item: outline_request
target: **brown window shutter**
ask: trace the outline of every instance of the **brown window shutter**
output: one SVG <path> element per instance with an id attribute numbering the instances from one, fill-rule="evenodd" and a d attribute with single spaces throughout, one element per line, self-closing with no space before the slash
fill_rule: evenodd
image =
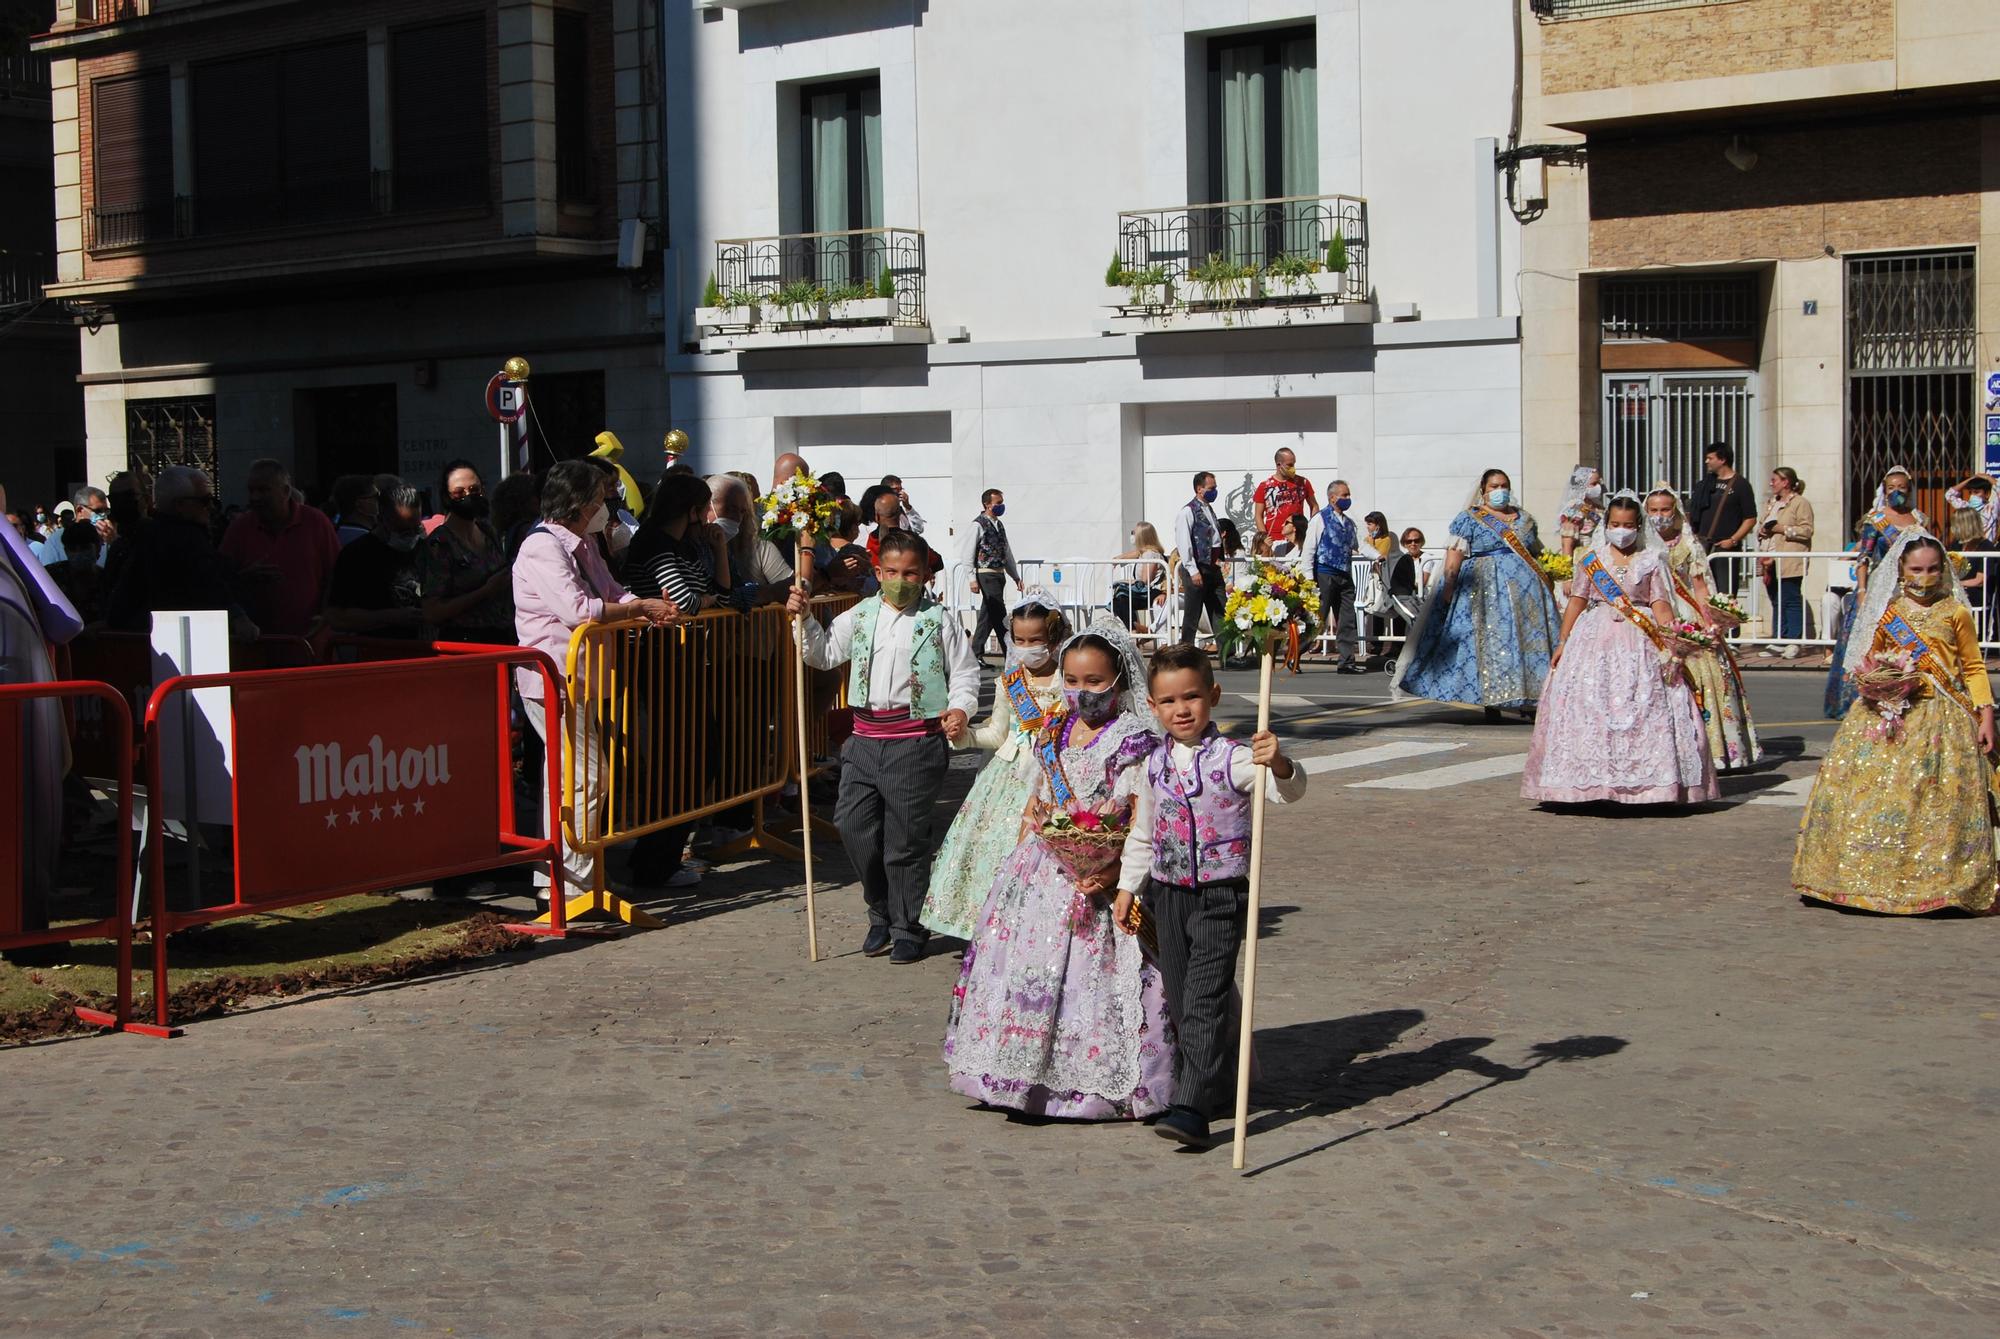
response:
<path id="1" fill-rule="evenodd" d="M 482 205 L 489 200 L 489 174 L 486 24 L 484 15 L 471 16 L 395 32 L 391 48 L 391 106 L 394 206 L 398 211 Z"/>
<path id="2" fill-rule="evenodd" d="M 93 247 L 126 245 L 173 235 L 172 131 L 168 75 L 162 70 L 122 78 L 96 81 L 92 86 L 93 142 Z"/>

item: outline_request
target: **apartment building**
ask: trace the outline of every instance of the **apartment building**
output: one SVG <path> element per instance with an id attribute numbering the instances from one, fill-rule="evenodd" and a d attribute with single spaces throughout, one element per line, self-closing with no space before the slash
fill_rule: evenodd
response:
<path id="1" fill-rule="evenodd" d="M 1509 201 L 1522 217 L 1523 424 L 1532 502 L 1547 507 L 1564 464 L 1599 460 L 1613 486 L 1693 482 L 1707 441 L 1731 441 L 1761 499 L 1771 467 L 1788 464 L 1802 475 L 1819 521 L 1818 548 L 1839 548 L 1890 465 L 1916 471 L 1920 506 L 1940 518 L 1945 487 L 1975 469 L 2000 467 L 2000 277 L 2000 7 L 1987 0 L 1521 0 L 1525 144 Z"/>
<path id="2" fill-rule="evenodd" d="M 74 384 L 78 369 L 77 338 L 66 311 L 43 293 L 55 273 L 50 75 L 47 59 L 29 53 L 27 38 L 54 11 L 53 2 L 39 13 L 33 5 L 17 8 L 15 27 L 0 13 L 0 404 L 6 407 L 8 445 L 0 475 L 12 506 L 49 505 L 85 481 L 81 401 Z"/>
<path id="3" fill-rule="evenodd" d="M 531 359 L 533 462 L 582 453 L 606 425 L 635 441 L 664 433 L 657 5 L 653 0 L 358 0 L 333 6 L 282 0 L 59 0 L 52 30 L 35 44 L 52 72 L 57 277 L 47 290 L 78 314 L 89 467 L 93 478 L 126 464 L 194 463 L 218 472 L 224 497 L 238 497 L 243 465 L 262 455 L 288 460 L 300 485 L 315 493 L 341 473 L 394 471 L 425 487 L 457 455 L 500 466 L 497 433 L 483 402 L 487 380 L 514 354 Z"/>
<path id="4" fill-rule="evenodd" d="M 674 415 L 707 466 L 767 473 L 774 455 L 793 449 L 859 487 L 893 471 L 937 530 L 967 525 L 986 486 L 1004 488 L 1016 551 L 1045 557 L 1110 556 L 1142 518 L 1167 532 L 1198 468 L 1218 473 L 1226 510 L 1248 521 L 1251 492 L 1283 445 L 1317 485 L 1344 474 L 1363 507 L 1439 533 L 1486 466 L 1519 466 L 1517 225 L 1501 211 L 1494 153 L 1508 132 L 1513 69 L 1508 8 L 1476 0 L 696 0 L 664 24 L 671 195 L 667 287 L 677 346 L 667 361 Z"/>

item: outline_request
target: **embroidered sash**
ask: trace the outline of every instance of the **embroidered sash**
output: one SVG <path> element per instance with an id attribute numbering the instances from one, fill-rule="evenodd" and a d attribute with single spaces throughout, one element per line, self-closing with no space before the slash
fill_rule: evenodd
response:
<path id="1" fill-rule="evenodd" d="M 1075 804 L 1075 796 L 1061 762 L 1060 747 L 1071 719 L 1067 714 L 1061 714 L 1047 719 L 1034 744 L 1035 755 L 1049 784 L 1053 802 L 1067 811 Z"/>
<path id="2" fill-rule="evenodd" d="M 1537 575 L 1552 593 L 1554 588 L 1550 577 L 1530 553 L 1510 524 L 1497 519 L 1497 514 L 1484 507 L 1472 509 L 1473 519 L 1482 525 L 1498 538 Z"/>
<path id="3" fill-rule="evenodd" d="M 1907 620 L 1892 605 L 1884 613 L 1879 627 L 1903 650 L 1911 653 L 1917 667 L 1937 688 L 1976 720 L 1978 711 L 1968 695 L 1959 689 L 1952 675 L 1946 672 L 1933 649 Z"/>
<path id="4" fill-rule="evenodd" d="M 1033 692 L 1024 669 L 1015 669 L 1002 676 L 1001 682 L 1012 710 L 1021 727 L 1031 733 L 1040 731 L 1047 722 L 1047 718 Z"/>

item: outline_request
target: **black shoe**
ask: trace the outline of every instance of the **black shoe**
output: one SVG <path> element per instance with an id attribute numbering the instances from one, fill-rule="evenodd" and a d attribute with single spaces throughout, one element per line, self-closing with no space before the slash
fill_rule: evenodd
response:
<path id="1" fill-rule="evenodd" d="M 1177 1105 L 1170 1107 L 1154 1124 L 1154 1133 L 1193 1148 L 1206 1149 L 1210 1142 L 1208 1121 L 1193 1108 Z"/>
<path id="2" fill-rule="evenodd" d="M 871 927 L 860 950 L 867 957 L 879 957 L 889 952 L 891 947 L 891 932 L 886 926 Z"/>
<path id="3" fill-rule="evenodd" d="M 919 962 L 924 958 L 927 946 L 924 941 L 913 939 L 896 941 L 890 956 L 891 965 L 911 965 Z"/>
<path id="4" fill-rule="evenodd" d="M 1368 672 L 1363 665 L 1351 660 L 1338 663 L 1335 668 L 1337 673 L 1344 674 L 1364 674 Z"/>

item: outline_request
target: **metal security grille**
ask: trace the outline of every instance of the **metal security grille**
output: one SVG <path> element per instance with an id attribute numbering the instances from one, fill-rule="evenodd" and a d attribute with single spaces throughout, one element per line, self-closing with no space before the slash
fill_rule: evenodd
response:
<path id="1" fill-rule="evenodd" d="M 1603 473 L 1609 490 L 1629 489 L 1643 493 L 1662 479 L 1685 497 L 1704 472 L 1703 456 L 1710 443 L 1723 442 L 1734 448 L 1737 471 L 1754 480 L 1758 477 L 1752 433 L 1752 392 L 1748 374 L 1701 376 L 1665 374 L 1609 375 L 1605 380 Z"/>
<path id="2" fill-rule="evenodd" d="M 160 470 L 171 465 L 190 465 L 206 471 L 219 494 L 222 486 L 217 474 L 214 397 L 202 397 L 182 400 L 132 401 L 127 404 L 127 452 L 129 468 L 143 468 L 156 478 Z"/>
<path id="3" fill-rule="evenodd" d="M 1976 272 L 1971 249 L 1848 258 L 1845 291 L 1847 344 L 1846 519 L 1850 525 L 1870 507 L 1883 474 L 1897 466 L 1912 471 L 1916 504 L 1941 525 L 1947 510 L 1942 493 L 1971 470 L 1974 459 L 1974 359 L 1976 327 Z"/>
<path id="4" fill-rule="evenodd" d="M 1755 336 L 1758 317 L 1758 285 L 1756 276 L 1744 274 L 1675 277 L 1605 279 L 1600 286 L 1600 337 L 1607 342 L 1749 339 Z"/>
<path id="5" fill-rule="evenodd" d="M 1697 7 L 1714 4 L 1730 3 L 1734 0 L 1531 0 L 1531 9 L 1541 21 L 1558 21 L 1637 12 Z"/>

